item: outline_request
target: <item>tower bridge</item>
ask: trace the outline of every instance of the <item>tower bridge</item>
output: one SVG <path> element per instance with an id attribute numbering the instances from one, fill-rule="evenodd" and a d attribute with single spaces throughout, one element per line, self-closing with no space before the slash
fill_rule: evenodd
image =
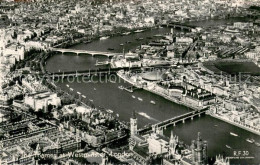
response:
<path id="1" fill-rule="evenodd" d="M 203 114 L 205 114 L 208 109 L 209 108 L 205 108 L 203 109 L 195 110 L 191 112 L 186 113 L 182 115 L 171 118 L 161 122 L 155 124 L 144 128 L 139 129 L 138 132 L 139 133 L 149 132 L 152 131 L 166 129 L 166 127 L 171 126 L 176 126 L 176 124 L 180 122 L 185 123 L 185 121 L 189 119 L 193 120 L 194 118 L 198 116 L 199 117 Z"/>
<path id="2" fill-rule="evenodd" d="M 106 52 L 98 51 L 82 50 L 75 49 L 71 49 L 55 48 L 50 48 L 50 50 L 55 52 L 59 52 L 63 54 L 64 53 L 74 53 L 78 55 L 81 54 L 88 54 L 94 56 L 98 55 L 101 56 L 105 56 L 110 57 L 118 55 L 123 55 L 120 53 Z"/>

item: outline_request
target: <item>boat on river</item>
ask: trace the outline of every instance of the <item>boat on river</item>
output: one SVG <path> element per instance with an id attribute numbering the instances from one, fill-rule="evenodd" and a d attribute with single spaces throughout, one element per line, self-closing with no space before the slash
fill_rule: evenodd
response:
<path id="1" fill-rule="evenodd" d="M 232 132 L 230 132 L 230 135 L 235 136 L 237 137 L 238 135 Z"/>
<path id="2" fill-rule="evenodd" d="M 97 61 L 95 65 L 96 66 L 108 65 L 110 63 L 108 61 L 100 62 Z"/>
<path id="3" fill-rule="evenodd" d="M 91 41 L 83 41 L 83 43 L 88 44 L 86 43 L 91 43 Z"/>
<path id="4" fill-rule="evenodd" d="M 136 40 L 143 40 L 143 38 L 136 38 Z"/>
<path id="5" fill-rule="evenodd" d="M 253 139 L 247 138 L 246 141 L 250 143 L 254 143 L 256 141 Z"/>
<path id="6" fill-rule="evenodd" d="M 226 145 L 226 148 L 232 149 L 231 148 L 229 145 Z"/>
<path id="7" fill-rule="evenodd" d="M 138 114 L 146 118 L 151 119 L 151 117 L 145 113 L 143 112 L 141 112 Z"/>
<path id="8" fill-rule="evenodd" d="M 124 32 L 126 33 L 122 33 L 122 35 L 128 35 L 132 33 L 130 32 Z"/>
<path id="9" fill-rule="evenodd" d="M 105 111 L 107 111 L 107 112 L 112 114 L 113 112 L 113 110 L 109 109 Z"/>
<path id="10" fill-rule="evenodd" d="M 155 101 L 151 100 L 150 103 L 152 104 L 156 104 Z"/>
<path id="11" fill-rule="evenodd" d="M 109 36 L 103 36 L 105 37 L 101 37 L 100 40 L 105 40 L 109 38 Z"/>
<path id="12" fill-rule="evenodd" d="M 156 34 L 156 35 L 153 36 L 155 37 L 162 37 L 164 36 L 160 34 Z"/>
<path id="13" fill-rule="evenodd" d="M 68 83 L 66 86 L 69 87 Z"/>
<path id="14" fill-rule="evenodd" d="M 260 147 L 260 143 L 256 142 L 255 141 L 255 145 L 259 147 Z"/>
<path id="15" fill-rule="evenodd" d="M 144 31 L 145 30 L 137 30 L 133 32 L 137 33 L 140 33 Z"/>
<path id="16" fill-rule="evenodd" d="M 139 97 L 138 98 L 139 101 L 143 101 L 143 99 Z"/>
<path id="17" fill-rule="evenodd" d="M 132 98 L 136 98 L 133 94 L 132 97 Z"/>

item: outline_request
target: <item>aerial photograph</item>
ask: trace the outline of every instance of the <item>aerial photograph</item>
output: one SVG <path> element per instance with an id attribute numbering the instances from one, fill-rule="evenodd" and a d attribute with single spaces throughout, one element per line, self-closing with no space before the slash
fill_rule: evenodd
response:
<path id="1" fill-rule="evenodd" d="M 260 0 L 0 0 L 0 165 L 260 165 Z"/>

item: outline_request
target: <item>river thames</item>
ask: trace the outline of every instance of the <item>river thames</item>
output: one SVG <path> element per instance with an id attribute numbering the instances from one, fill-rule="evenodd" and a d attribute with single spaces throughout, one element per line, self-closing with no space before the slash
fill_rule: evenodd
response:
<path id="1" fill-rule="evenodd" d="M 86 96 L 87 99 L 92 100 L 95 105 L 103 107 L 107 109 L 111 109 L 115 114 L 119 114 L 119 120 L 129 121 L 133 111 L 137 111 L 138 127 L 142 127 L 147 124 L 151 123 L 151 124 L 183 114 L 191 110 L 189 108 L 173 103 L 159 96 L 143 90 L 138 90 L 132 93 L 119 89 L 118 86 L 130 86 L 115 76 L 110 79 L 117 80 L 110 82 L 99 82 L 95 83 L 73 82 L 71 83 L 66 80 L 58 82 L 58 86 L 65 90 L 70 90 L 66 85 L 69 84 L 70 88 L 73 88 L 75 93 L 79 91 L 81 93 Z M 249 157 L 253 157 L 255 158 L 231 160 L 231 164 L 258 164 L 260 160 L 259 156 L 260 150 L 255 144 L 251 144 L 246 141 L 247 138 L 252 138 L 258 142 L 260 142 L 259 136 L 227 123 L 209 116 L 204 116 L 194 118 L 193 122 L 189 120 L 184 123 L 186 124 L 180 123 L 173 127 L 168 127 L 164 132 L 165 136 L 170 136 L 170 131 L 173 130 L 174 134 L 178 135 L 180 140 L 189 145 L 191 144 L 191 140 L 196 139 L 197 133 L 201 132 L 203 140 L 208 141 L 208 154 L 210 158 L 214 157 L 219 154 L 226 156 L 233 157 L 234 155 L 234 151 L 248 151 Z M 118 36 L 112 37 L 106 40 L 96 40 L 88 44 L 79 44 L 71 47 L 72 49 L 107 51 L 108 48 L 113 48 L 112 52 L 123 52 L 123 48 L 127 52 L 148 41 L 157 39 L 153 35 L 169 33 L 171 29 L 167 28 L 160 28 L 156 29 L 153 29 L 140 33 L 131 34 L 127 36 Z M 58 54 L 49 58 L 47 62 L 46 69 L 51 72 L 64 71 L 70 71 L 91 69 L 98 68 L 95 66 L 96 60 L 101 61 L 108 60 L 108 57 L 100 56 L 93 57 L 89 55 L 77 55 L 69 53 L 64 54 Z M 239 135 L 237 137 L 230 135 L 230 131 Z M 220 24 L 226 23 L 227 21 L 220 20 Z M 155 105 L 150 103 L 151 100 L 156 101 Z M 226 145 L 230 145 L 231 149 L 226 148 Z M 143 101 L 137 100 L 138 97 L 143 99 Z M 227 22 L 237 21 L 233 19 Z M 144 38 L 141 40 L 136 40 L 139 38 Z M 124 43 L 124 46 L 119 45 Z M 199 23 L 196 24 L 202 24 L 200 21 Z"/>

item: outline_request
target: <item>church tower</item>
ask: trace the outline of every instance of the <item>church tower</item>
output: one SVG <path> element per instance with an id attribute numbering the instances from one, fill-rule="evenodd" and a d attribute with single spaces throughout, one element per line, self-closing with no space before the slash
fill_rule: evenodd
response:
<path id="1" fill-rule="evenodd" d="M 178 144 L 178 137 L 173 135 L 173 131 L 171 131 L 171 134 L 169 144 L 169 155 L 172 155 L 176 154 L 176 148 Z"/>
<path id="2" fill-rule="evenodd" d="M 198 133 L 198 136 L 196 141 L 193 140 L 192 143 L 191 147 L 192 153 L 192 160 L 193 164 L 198 165 L 206 165 L 207 163 L 207 142 L 205 141 L 203 142 L 201 138 L 200 133 Z"/>
<path id="3" fill-rule="evenodd" d="M 137 120 L 136 115 L 134 110 L 133 113 L 133 114 L 131 118 L 130 119 L 130 133 L 131 137 L 135 136 L 137 133 Z"/>

